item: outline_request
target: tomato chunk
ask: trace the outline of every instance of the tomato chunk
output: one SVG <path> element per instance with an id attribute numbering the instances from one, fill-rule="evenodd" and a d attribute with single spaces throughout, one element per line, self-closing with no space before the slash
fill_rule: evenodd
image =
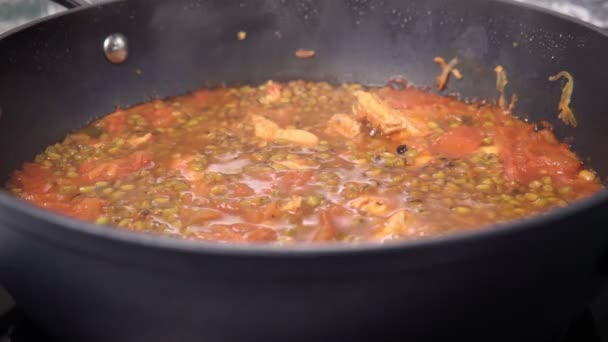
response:
<path id="1" fill-rule="evenodd" d="M 75 202 L 74 206 L 71 209 L 66 215 L 76 218 L 84 220 L 94 220 L 100 216 L 102 212 L 103 205 L 105 204 L 105 201 L 99 199 L 93 198 L 85 198 Z"/>
<path id="2" fill-rule="evenodd" d="M 261 207 L 255 206 L 241 206 L 241 214 L 245 219 L 246 221 L 254 223 L 261 223 L 270 220 L 275 219 L 280 217 L 281 213 L 280 209 L 275 201 Z"/>
<path id="3" fill-rule="evenodd" d="M 558 143 L 552 133 L 548 131 L 535 132 L 532 126 L 522 124 L 518 125 L 499 127 L 496 131 L 495 139 L 499 147 L 499 153 L 505 168 L 505 176 L 512 181 L 528 182 L 548 175 L 563 181 L 568 181 L 575 178 L 582 167 L 581 163 L 565 144 Z"/>
<path id="4" fill-rule="evenodd" d="M 153 111 L 148 112 L 144 114 L 150 125 L 154 127 L 161 128 L 173 126 L 177 119 L 177 116 L 173 114 L 174 111 L 170 108 L 160 108 L 162 109 L 157 109 Z"/>
<path id="5" fill-rule="evenodd" d="M 43 168 L 38 164 L 33 164 L 29 163 L 24 165 L 23 171 L 17 173 L 13 180 L 13 184 L 19 186 L 27 192 L 23 198 L 39 206 L 74 218 L 78 218 L 84 220 L 94 220 L 101 215 L 103 205 L 105 201 L 93 198 L 76 198 L 72 199 L 66 195 L 56 192 L 49 176 L 49 171 Z"/>
<path id="6" fill-rule="evenodd" d="M 168 166 L 170 170 L 175 171 L 188 181 L 194 182 L 198 185 L 204 185 L 199 182 L 204 176 L 204 172 L 195 170 L 192 166 L 192 164 L 195 160 L 195 156 L 190 154 L 186 155 L 182 155 L 176 156 L 169 160 Z"/>
<path id="7" fill-rule="evenodd" d="M 124 178 L 133 173 L 142 169 L 151 163 L 152 159 L 152 153 L 145 151 L 137 151 L 126 157 L 108 161 L 91 160 L 87 160 L 82 163 L 79 169 L 82 181 L 86 183 L 93 183 L 99 181 L 110 181 Z"/>
<path id="8" fill-rule="evenodd" d="M 111 135 L 116 135 L 120 133 L 126 129 L 127 125 L 127 113 L 121 110 L 118 110 L 101 120 L 102 125 L 107 133 Z"/>
<path id="9" fill-rule="evenodd" d="M 237 183 L 234 190 L 234 196 L 238 197 L 242 197 L 251 196 L 255 194 L 255 191 L 250 187 L 246 184 L 242 183 Z"/>
<path id="10" fill-rule="evenodd" d="M 26 163 L 24 166 L 22 171 L 16 172 L 11 181 L 13 184 L 23 189 L 27 193 L 46 193 L 52 188 L 52 184 L 49 178 L 50 172 L 39 164 L 31 163 Z"/>
<path id="11" fill-rule="evenodd" d="M 431 150 L 436 153 L 452 158 L 456 158 L 468 155 L 473 153 L 481 146 L 483 138 L 479 130 L 471 127 L 459 127 L 448 131 L 437 138 L 431 146 Z"/>
<path id="12" fill-rule="evenodd" d="M 71 200 L 62 195 L 54 193 L 48 193 L 46 194 L 31 194 L 26 197 L 27 200 L 41 207 L 70 217 L 89 221 L 97 219 L 102 213 L 103 206 L 106 202 L 100 199 L 92 198 L 77 198 Z"/>
<path id="13" fill-rule="evenodd" d="M 220 219 L 223 215 L 218 211 L 206 208 L 191 208 L 183 207 L 179 209 L 179 213 L 180 217 L 186 225 L 205 225 L 210 221 Z"/>
<path id="14" fill-rule="evenodd" d="M 204 90 L 200 90 L 193 93 L 193 102 L 202 107 L 210 106 L 216 104 L 221 98 L 221 93 L 205 89 Z"/>
<path id="15" fill-rule="evenodd" d="M 438 113 L 444 113 L 448 107 L 451 112 L 467 112 L 467 105 L 458 101 L 454 101 L 450 97 L 445 97 L 419 89 L 410 87 L 402 90 L 397 90 L 389 88 L 382 88 L 379 92 L 379 94 L 388 105 L 396 109 L 415 109 L 430 108 L 430 110 L 426 110 L 427 116 L 436 117 Z"/>
<path id="16" fill-rule="evenodd" d="M 173 126 L 177 120 L 177 118 L 181 113 L 173 107 L 166 104 L 159 100 L 156 100 L 149 103 L 142 104 L 131 109 L 133 112 L 139 114 L 145 118 L 149 125 L 155 128 L 165 128 Z"/>
<path id="17" fill-rule="evenodd" d="M 324 242 L 333 240 L 335 236 L 336 230 L 329 211 L 325 210 L 320 212 L 320 224 L 319 229 L 314 236 L 313 239 L 314 242 Z"/>
<path id="18" fill-rule="evenodd" d="M 275 184 L 275 188 L 282 191 L 289 191 L 295 188 L 300 187 L 306 185 L 313 175 L 313 171 L 289 171 L 278 176 Z"/>

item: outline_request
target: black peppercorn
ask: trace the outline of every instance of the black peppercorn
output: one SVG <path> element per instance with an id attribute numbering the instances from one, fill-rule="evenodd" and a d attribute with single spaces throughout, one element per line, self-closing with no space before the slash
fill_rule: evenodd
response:
<path id="1" fill-rule="evenodd" d="M 397 151 L 398 154 L 404 154 L 407 150 L 407 146 L 404 144 L 398 146 L 396 151 Z"/>

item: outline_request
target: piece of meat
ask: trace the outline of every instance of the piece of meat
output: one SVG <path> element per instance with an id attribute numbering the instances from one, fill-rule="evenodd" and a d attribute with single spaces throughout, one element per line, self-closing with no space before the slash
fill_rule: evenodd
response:
<path id="1" fill-rule="evenodd" d="M 329 119 L 328 126 L 325 132 L 328 134 L 337 134 L 342 136 L 346 138 L 353 138 L 360 134 L 361 126 L 359 122 L 358 122 L 349 115 L 345 114 L 335 114 Z"/>
<path id="2" fill-rule="evenodd" d="M 291 170 L 301 170 L 314 169 L 318 167 L 317 163 L 311 160 L 298 155 L 289 155 L 287 159 L 282 161 L 277 161 L 276 163 L 281 165 Z"/>
<path id="3" fill-rule="evenodd" d="M 262 86 L 264 93 L 258 100 L 261 104 L 271 104 L 278 101 L 281 97 L 282 91 L 282 86 L 279 84 L 272 81 L 268 81 L 265 85 Z"/>
<path id="4" fill-rule="evenodd" d="M 357 209 L 362 212 L 368 215 L 375 216 L 381 216 L 385 214 L 389 211 L 389 207 L 387 201 L 382 197 L 363 195 L 349 202 L 349 205 L 353 208 Z"/>
<path id="5" fill-rule="evenodd" d="M 353 112 L 358 119 L 367 122 L 373 126 L 379 128 L 384 134 L 389 135 L 396 133 L 404 132 L 412 136 L 421 136 L 425 133 L 419 128 L 401 112 L 391 107 L 376 94 L 369 92 L 359 90 L 354 92 L 354 95 L 357 99 L 357 103 L 353 108 Z"/>
<path id="6" fill-rule="evenodd" d="M 307 131 L 299 129 L 282 129 L 274 122 L 259 115 L 251 115 L 254 125 L 254 129 L 256 137 L 269 141 L 280 139 L 297 145 L 313 147 L 319 143 L 319 140 L 317 136 Z"/>
<path id="7" fill-rule="evenodd" d="M 298 145 L 312 147 L 318 145 L 319 141 L 317 136 L 307 131 L 298 129 L 279 129 L 276 133 L 275 138 L 289 142 Z"/>
<path id="8" fill-rule="evenodd" d="M 417 155 L 414 160 L 414 164 L 410 166 L 420 167 L 424 166 L 430 162 L 433 158 L 433 155 L 428 152 L 422 152 Z"/>
<path id="9" fill-rule="evenodd" d="M 300 209 L 300 208 L 302 204 L 302 197 L 300 196 L 293 196 L 286 200 L 287 201 L 281 205 L 280 210 L 286 212 L 294 212 Z"/>
<path id="10" fill-rule="evenodd" d="M 127 142 L 132 148 L 136 148 L 146 143 L 152 139 L 152 133 L 148 133 L 142 136 L 134 136 L 128 139 Z"/>
<path id="11" fill-rule="evenodd" d="M 410 231 L 415 221 L 414 217 L 411 213 L 407 213 L 403 210 L 396 212 L 388 218 L 380 228 L 374 235 L 376 238 L 384 240 L 397 238 L 402 237 L 405 235 L 411 235 Z"/>
<path id="12" fill-rule="evenodd" d="M 493 154 L 497 155 L 499 154 L 499 150 L 498 146 L 494 145 L 489 145 L 491 146 L 483 146 L 478 150 L 486 154 Z"/>
<path id="13" fill-rule="evenodd" d="M 277 124 L 272 121 L 265 118 L 259 115 L 252 115 L 252 119 L 254 126 L 255 136 L 262 139 L 267 140 L 274 140 L 275 136 L 277 132 L 280 128 Z"/>

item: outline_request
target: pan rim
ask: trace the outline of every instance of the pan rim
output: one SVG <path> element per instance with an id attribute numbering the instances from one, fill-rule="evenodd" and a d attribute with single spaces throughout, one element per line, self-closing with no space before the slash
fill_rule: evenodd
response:
<path id="1" fill-rule="evenodd" d="M 490 2 L 498 3 L 504 5 L 517 7 L 555 17 L 578 25 L 597 33 L 608 37 L 608 28 L 603 28 L 582 20 L 576 17 L 572 16 L 533 4 L 521 2 L 517 0 L 490 0 Z M 89 9 L 128 2 L 130 0 L 105 0 L 99 3 L 89 4 L 71 9 L 67 9 L 54 14 L 39 18 L 16 27 L 2 33 L 0 33 L 0 40 L 1 40 L 42 23 L 53 20 L 60 17 Z"/>
<path id="2" fill-rule="evenodd" d="M 566 207 L 552 210 L 548 213 L 528 217 L 515 221 L 484 226 L 475 230 L 419 239 L 393 242 L 387 244 L 369 243 L 358 244 L 338 243 L 320 245 L 306 244 L 292 246 L 223 244 L 210 242 L 187 240 L 158 235 L 139 233 L 77 220 L 51 212 L 17 198 L 4 189 L 0 187 L 0 206 L 17 213 L 34 218 L 42 223 L 54 225 L 54 229 L 61 229 L 68 233 L 79 233 L 87 236 L 112 242 L 118 241 L 147 248 L 194 253 L 211 253 L 220 255 L 278 257 L 286 256 L 295 257 L 323 256 L 382 253 L 394 251 L 427 249 L 462 244 L 475 240 L 480 241 L 529 231 L 558 222 L 563 219 L 602 205 L 608 201 L 608 189 L 604 189 L 592 196 L 571 204 Z M 493 2 L 522 8 L 558 18 L 579 25 L 604 36 L 608 37 L 608 33 L 599 27 L 576 18 L 535 5 L 523 3 L 513 0 L 493 0 Z M 1 34 L 0 40 L 36 26 L 41 23 L 88 9 L 127 2 L 129 0 L 111 0 L 64 11 L 32 21 Z M 5 229 L 15 229 L 14 225 L 6 224 Z M 40 235 L 49 234 L 45 232 L 35 232 Z"/>
<path id="3" fill-rule="evenodd" d="M 358 244 L 340 243 L 318 244 L 304 244 L 288 246 L 272 245 L 234 244 L 189 240 L 154 234 L 138 233 L 110 226 L 103 226 L 75 219 L 48 211 L 15 197 L 2 188 L 0 192 L 0 206 L 26 216 L 31 217 L 45 224 L 53 225 L 52 230 L 60 229 L 68 233 L 84 234 L 90 237 L 111 242 L 119 242 L 149 248 L 194 253 L 210 253 L 220 255 L 274 257 L 288 256 L 293 257 L 328 256 L 354 254 L 370 254 L 409 250 L 417 250 L 462 245 L 475 240 L 480 241 L 505 237 L 549 226 L 564 219 L 600 206 L 608 201 L 608 189 L 603 189 L 595 195 L 578 201 L 563 208 L 555 209 L 545 214 L 536 215 L 515 221 L 482 226 L 474 230 L 412 240 L 397 241 L 384 244 L 371 242 Z M 21 230 L 8 223 L 4 229 Z M 35 232 L 34 234 L 42 236 L 49 232 Z"/>

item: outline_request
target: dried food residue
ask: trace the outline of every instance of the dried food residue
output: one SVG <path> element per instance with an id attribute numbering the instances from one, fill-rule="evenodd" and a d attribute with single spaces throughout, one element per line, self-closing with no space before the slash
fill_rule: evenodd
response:
<path id="1" fill-rule="evenodd" d="M 317 53 L 313 50 L 305 49 L 297 49 L 294 54 L 297 58 L 306 59 L 314 57 L 316 54 Z"/>
<path id="2" fill-rule="evenodd" d="M 452 59 L 448 64 L 442 57 L 435 57 L 434 62 L 440 65 L 441 69 L 441 73 L 436 79 L 436 85 L 439 91 L 444 90 L 449 80 L 450 74 L 461 81 L 463 77 L 462 73 L 455 67 L 458 63 L 458 59 L 456 57 Z"/>
<path id="3" fill-rule="evenodd" d="M 556 81 L 562 78 L 566 78 L 567 82 L 563 87 L 561 97 L 558 106 L 559 113 L 558 118 L 562 120 L 566 124 L 575 127 L 577 126 L 577 121 L 575 117 L 574 113 L 570 107 L 571 99 L 573 91 L 574 85 L 574 81 L 573 77 L 568 71 L 562 71 L 557 74 L 548 78 L 551 81 Z"/>
<path id="4" fill-rule="evenodd" d="M 498 64 L 494 70 L 497 75 L 496 84 L 496 88 L 499 93 L 498 105 L 506 112 L 512 112 L 512 111 L 517 103 L 518 99 L 517 95 L 513 94 L 511 97 L 511 101 L 507 102 L 505 94 L 505 89 L 508 82 L 507 74 L 505 68 Z"/>

